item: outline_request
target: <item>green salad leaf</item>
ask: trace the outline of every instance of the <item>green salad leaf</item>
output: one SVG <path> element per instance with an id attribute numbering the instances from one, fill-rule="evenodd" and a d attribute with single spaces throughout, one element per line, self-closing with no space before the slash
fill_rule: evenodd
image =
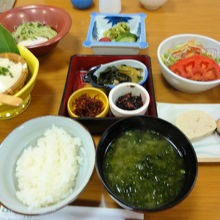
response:
<path id="1" fill-rule="evenodd" d="M 11 52 L 16 53 L 20 55 L 20 53 L 17 46 L 15 41 L 10 32 L 0 24 L 0 53 Z"/>

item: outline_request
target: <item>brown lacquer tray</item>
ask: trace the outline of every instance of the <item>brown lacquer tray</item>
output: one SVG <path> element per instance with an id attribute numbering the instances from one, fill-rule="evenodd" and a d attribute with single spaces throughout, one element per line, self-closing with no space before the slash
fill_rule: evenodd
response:
<path id="1" fill-rule="evenodd" d="M 149 74 L 147 81 L 143 85 L 149 93 L 150 97 L 150 103 L 147 111 L 144 115 L 157 116 L 157 112 L 156 105 L 154 90 L 152 74 L 151 67 L 151 61 L 149 56 L 145 55 L 87 55 L 73 55 L 70 59 L 68 74 L 66 80 L 65 86 L 59 111 L 58 115 L 70 117 L 67 110 L 67 105 L 68 99 L 72 93 L 76 90 L 81 88 L 85 86 L 85 84 L 82 79 L 82 76 L 87 73 L 90 68 L 94 66 L 122 59 L 134 59 L 144 63 L 147 67 Z M 78 121 L 86 127 L 91 133 L 96 134 L 100 134 L 109 126 L 113 123 L 120 119 L 115 117 L 109 112 L 108 116 L 103 118 L 81 117 L 77 118 L 71 117 Z"/>

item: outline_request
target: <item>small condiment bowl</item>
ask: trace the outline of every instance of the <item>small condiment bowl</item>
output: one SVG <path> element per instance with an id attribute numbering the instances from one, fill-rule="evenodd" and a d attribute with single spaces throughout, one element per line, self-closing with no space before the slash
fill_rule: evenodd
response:
<path id="1" fill-rule="evenodd" d="M 150 97 L 148 91 L 142 86 L 136 83 L 132 83 L 128 82 L 130 83 L 123 83 L 119 84 L 112 89 L 109 94 L 109 101 L 110 109 L 112 113 L 115 117 L 126 117 L 138 115 L 144 115 L 146 112 L 148 108 L 150 100 Z M 116 102 L 120 96 L 122 96 L 129 93 L 131 93 L 132 96 L 141 96 L 143 104 L 140 108 L 133 110 L 126 110 L 119 108 L 116 104 Z"/>
<path id="2" fill-rule="evenodd" d="M 84 94 L 91 97 L 91 98 L 96 97 L 97 99 L 102 101 L 103 105 L 103 111 L 99 114 L 94 117 L 104 117 L 108 114 L 109 110 L 109 103 L 107 95 L 100 89 L 99 89 L 92 87 L 86 87 L 79 89 L 72 93 L 68 100 L 67 107 L 68 112 L 71 117 L 80 117 L 74 113 L 75 107 L 76 109 L 75 100 Z"/>

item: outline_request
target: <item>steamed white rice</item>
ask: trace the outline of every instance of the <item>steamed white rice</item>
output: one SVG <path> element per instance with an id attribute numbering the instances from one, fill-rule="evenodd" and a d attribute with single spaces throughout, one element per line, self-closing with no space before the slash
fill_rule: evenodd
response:
<path id="1" fill-rule="evenodd" d="M 81 142 L 80 138 L 72 136 L 62 128 L 54 126 L 46 130 L 42 137 L 37 140 L 36 146 L 30 146 L 26 148 L 16 163 L 16 176 L 19 190 L 16 193 L 17 198 L 24 204 L 32 208 L 38 208 L 48 206 L 56 203 L 67 197 L 73 190 L 79 169 L 79 163 L 82 159 L 80 158 L 79 153 Z"/>

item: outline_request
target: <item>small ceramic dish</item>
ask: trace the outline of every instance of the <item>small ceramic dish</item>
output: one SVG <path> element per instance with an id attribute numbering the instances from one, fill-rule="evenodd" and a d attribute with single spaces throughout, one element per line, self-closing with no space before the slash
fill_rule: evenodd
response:
<path id="1" fill-rule="evenodd" d="M 68 112 L 71 117 L 81 117 L 73 112 L 76 110 L 76 105 L 75 101 L 80 97 L 85 94 L 91 98 L 95 98 L 103 103 L 103 108 L 102 112 L 95 116 L 97 118 L 101 117 L 105 117 L 108 114 L 109 110 L 109 103 L 108 98 L 105 93 L 101 90 L 96 88 L 90 87 L 86 87 L 79 89 L 74 92 L 73 93 L 69 98 L 68 100 L 67 107 Z M 91 109 L 93 107 L 91 106 L 87 106 Z"/>
<path id="2" fill-rule="evenodd" d="M 114 62 L 107 63 L 92 67 L 87 73 L 88 74 L 83 75 L 83 81 L 92 85 L 93 87 L 107 89 L 111 89 L 116 86 L 114 85 L 116 84 L 102 85 L 98 84 L 97 81 L 97 80 L 102 72 L 106 70 L 109 67 L 114 67 L 118 68 L 119 66 L 124 65 L 128 67 L 129 68 L 131 67 L 137 69 L 137 70 L 140 69 L 140 76 L 136 77 L 137 78 L 135 79 L 140 78 L 140 80 L 139 84 L 142 85 L 146 82 L 147 79 L 149 74 L 147 68 L 142 62 L 132 59 L 121 59 L 123 60 L 112 61 Z"/>
<path id="3" fill-rule="evenodd" d="M 109 95 L 109 101 L 110 109 L 112 113 L 115 117 L 126 117 L 140 115 L 144 115 L 147 110 L 148 107 L 150 102 L 150 98 L 149 94 L 146 89 L 142 86 L 138 84 L 134 83 L 121 83 L 113 88 L 110 92 Z M 116 101 L 117 101 L 119 97 L 123 96 L 130 93 L 131 93 L 131 96 L 141 96 L 142 101 L 143 105 L 141 107 L 134 110 L 125 110 L 121 108 L 120 108 L 116 105 Z"/>
<path id="4" fill-rule="evenodd" d="M 146 16 L 144 13 L 132 14 L 110 14 L 92 12 L 91 15 L 91 20 L 88 32 L 86 41 L 82 42 L 85 47 L 91 47 L 95 55 L 96 54 L 124 54 L 129 55 L 134 54 L 138 54 L 139 50 L 147 47 L 148 45 L 146 41 L 145 20 Z M 131 33 L 137 36 L 137 42 L 113 42 L 115 41 L 110 42 L 98 41 L 103 37 L 103 33 L 111 28 L 119 22 L 125 22 L 130 29 Z"/>
<path id="5" fill-rule="evenodd" d="M 64 10 L 60 8 L 52 6 L 42 5 L 26 5 L 24 6 L 16 7 L 9 10 L 4 13 L 0 14 L 0 23 L 11 32 L 12 32 L 20 25 L 25 22 L 32 22 L 37 21 L 45 25 L 49 26 L 57 32 L 57 35 L 45 42 L 33 45 L 27 46 L 27 47 L 33 54 L 37 56 L 41 56 L 46 54 L 52 50 L 65 35 L 69 32 L 72 22 L 70 15 Z"/>

